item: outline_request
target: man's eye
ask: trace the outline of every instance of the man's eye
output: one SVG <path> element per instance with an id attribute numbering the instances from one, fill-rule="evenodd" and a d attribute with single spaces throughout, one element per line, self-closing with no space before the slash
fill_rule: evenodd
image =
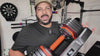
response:
<path id="1" fill-rule="evenodd" d="M 43 9 L 38 9 L 38 11 L 42 10 Z"/>
<path id="2" fill-rule="evenodd" d="M 50 9 L 50 7 L 45 8 L 48 9 Z"/>

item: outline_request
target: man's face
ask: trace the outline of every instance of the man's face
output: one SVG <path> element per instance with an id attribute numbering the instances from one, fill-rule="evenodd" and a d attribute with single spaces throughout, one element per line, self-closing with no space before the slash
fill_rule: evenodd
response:
<path id="1" fill-rule="evenodd" d="M 52 15 L 52 10 L 49 4 L 45 2 L 40 3 L 37 7 L 36 12 L 36 16 L 37 16 L 40 23 L 46 24 L 50 23 Z"/>

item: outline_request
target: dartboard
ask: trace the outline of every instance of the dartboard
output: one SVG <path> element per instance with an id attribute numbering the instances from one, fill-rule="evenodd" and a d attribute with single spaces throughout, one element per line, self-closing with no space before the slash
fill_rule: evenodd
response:
<path id="1" fill-rule="evenodd" d="M 4 18 L 8 21 L 15 21 L 16 17 L 17 17 L 18 11 L 16 7 L 16 6 L 11 3 L 5 3 L 1 5 L 1 13 Z"/>

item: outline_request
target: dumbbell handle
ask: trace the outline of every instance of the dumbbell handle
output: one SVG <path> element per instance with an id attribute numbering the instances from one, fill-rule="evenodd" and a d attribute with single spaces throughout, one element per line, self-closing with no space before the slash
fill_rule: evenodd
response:
<path id="1" fill-rule="evenodd" d="M 50 46 L 50 48 L 53 52 L 57 47 L 58 45 L 59 47 L 59 44 L 66 38 L 64 37 L 66 36 L 62 35 Z M 67 30 L 72 36 L 74 40 L 75 38 L 73 32 L 71 32 L 68 28 L 64 27 L 61 27 L 61 28 Z"/>
<path id="2" fill-rule="evenodd" d="M 53 52 L 59 44 L 65 39 L 64 35 L 61 35 L 50 47 L 50 48 Z"/>
<path id="3" fill-rule="evenodd" d="M 59 44 L 65 39 L 64 35 L 61 35 L 50 47 L 50 49 L 48 49 L 41 45 L 40 48 L 45 55 L 48 56 L 52 56 L 51 51 L 54 51 Z"/>
<path id="4" fill-rule="evenodd" d="M 64 34 L 62 35 L 51 45 L 50 45 L 49 49 L 46 48 L 42 46 L 40 46 L 40 48 L 46 56 L 52 56 L 51 51 L 53 51 L 60 45 L 63 40 L 64 42 L 65 36 Z M 61 27 L 61 28 L 66 30 L 67 31 L 72 35 L 73 39 L 75 39 L 73 32 L 71 32 L 68 28 L 64 27 Z"/>

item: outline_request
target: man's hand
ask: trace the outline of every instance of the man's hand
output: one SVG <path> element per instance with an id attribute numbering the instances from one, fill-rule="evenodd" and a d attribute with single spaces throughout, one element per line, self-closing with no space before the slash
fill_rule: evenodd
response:
<path id="1" fill-rule="evenodd" d="M 24 54 L 19 51 L 15 51 L 11 49 L 9 51 L 9 56 L 26 56 Z"/>

